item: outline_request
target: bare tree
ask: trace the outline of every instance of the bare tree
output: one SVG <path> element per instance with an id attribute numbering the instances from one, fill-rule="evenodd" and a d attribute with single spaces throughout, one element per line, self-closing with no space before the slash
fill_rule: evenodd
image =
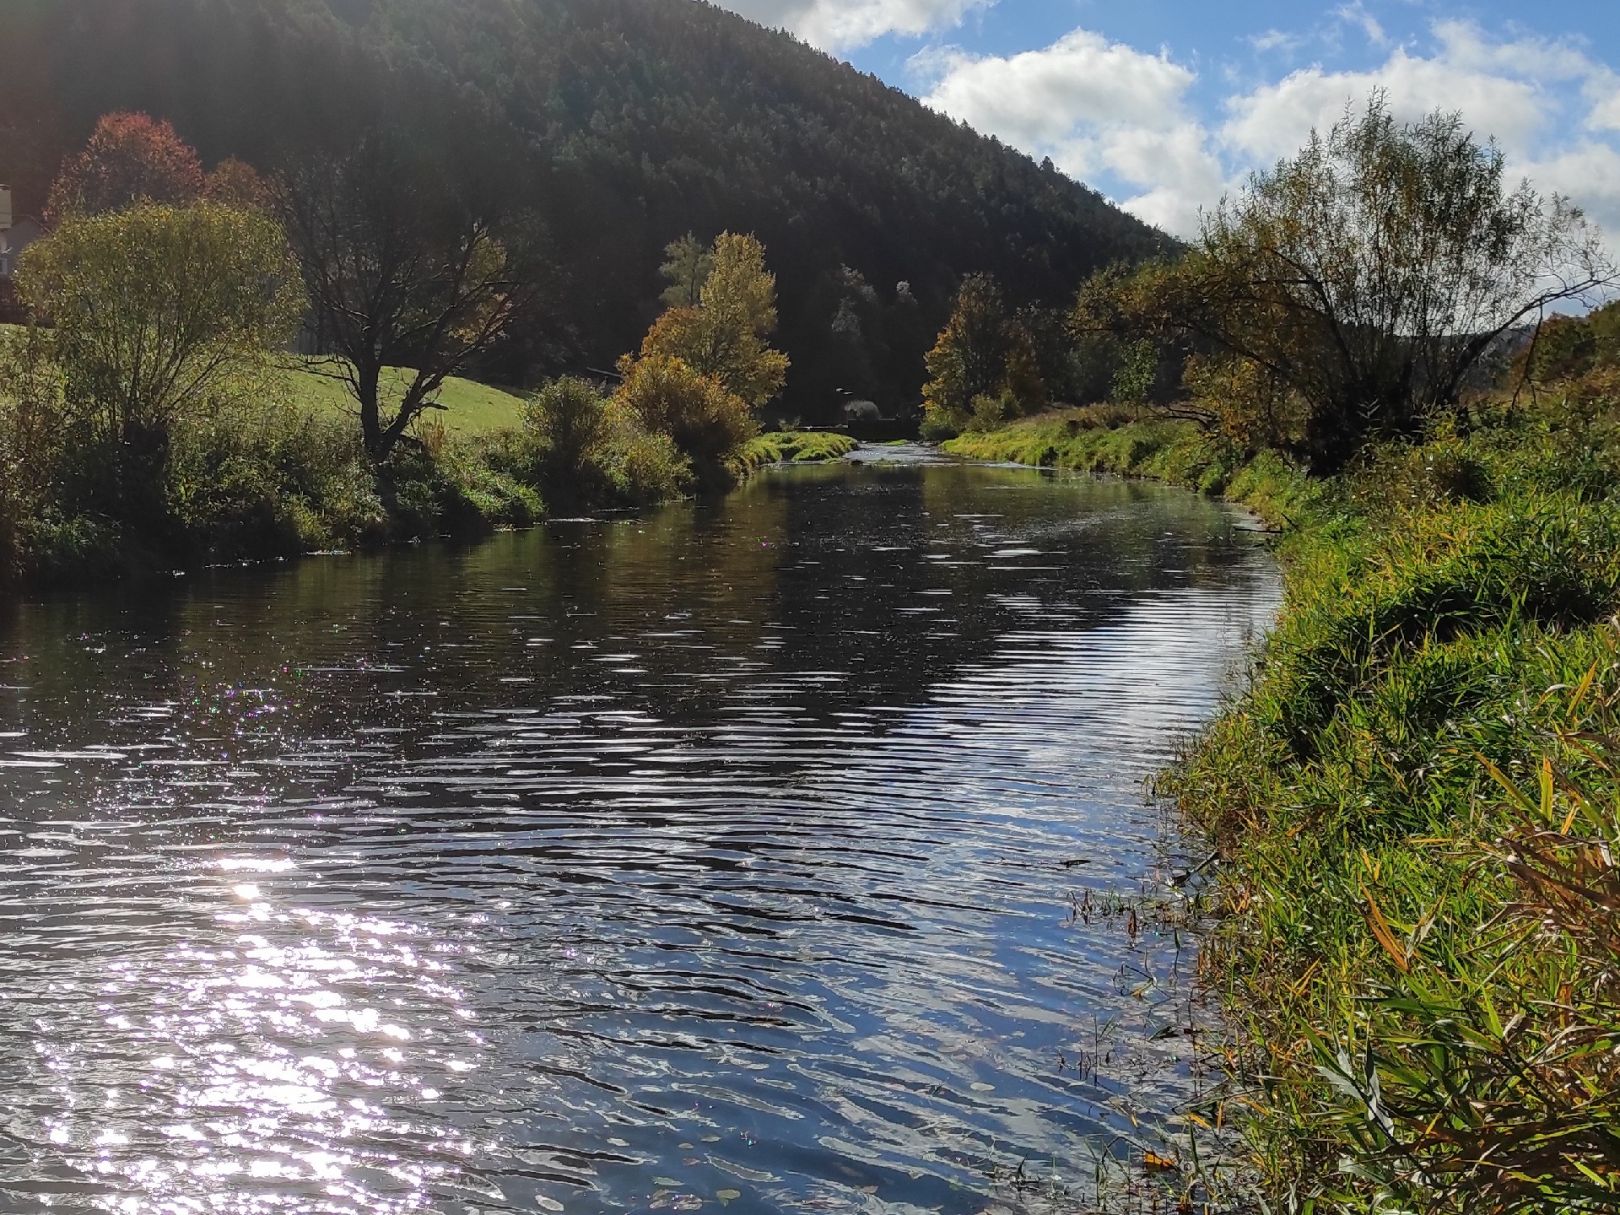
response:
<path id="1" fill-rule="evenodd" d="M 302 268 L 322 345 L 330 351 L 316 369 L 346 384 L 356 403 L 365 447 L 375 461 L 385 462 L 417 416 L 433 406 L 444 382 L 493 345 L 537 296 L 533 263 L 534 221 L 490 178 L 423 162 L 403 131 L 378 129 L 367 133 L 351 151 L 308 159 L 278 174 L 274 186 L 275 207 Z M 382 401 L 384 373 L 388 368 L 405 368 L 408 377 L 397 405 Z"/>

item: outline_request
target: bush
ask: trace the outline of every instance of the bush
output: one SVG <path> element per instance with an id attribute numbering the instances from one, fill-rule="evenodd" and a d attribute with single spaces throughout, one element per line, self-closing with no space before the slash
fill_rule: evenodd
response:
<path id="1" fill-rule="evenodd" d="M 63 452 L 61 425 L 62 382 L 51 356 L 51 333 L 31 328 L 0 331 L 0 585 L 19 576 L 24 562 L 24 524 L 43 508 Z"/>
<path id="2" fill-rule="evenodd" d="M 291 406 L 260 398 L 219 404 L 205 414 L 185 419 L 175 430 L 164 481 L 169 525 L 182 558 L 208 560 L 268 557 L 379 540 L 386 534 L 386 520 L 371 471 L 352 429 L 337 420 L 315 419 Z"/>
<path id="3" fill-rule="evenodd" d="M 1000 428 L 1021 415 L 1019 404 L 1010 391 L 1005 389 L 997 394 L 982 394 L 972 399 L 971 414 L 965 429 L 974 432 L 990 432 Z"/>
<path id="4" fill-rule="evenodd" d="M 500 526 L 517 527 L 532 525 L 543 515 L 543 504 L 535 489 L 488 459 L 483 442 L 446 438 L 437 456 L 421 445 L 400 445 L 378 475 L 387 509 L 391 539 L 417 540 L 440 535 L 475 536 Z"/>
<path id="5" fill-rule="evenodd" d="M 578 503 L 597 499 L 604 488 L 604 446 L 609 434 L 608 400 L 591 381 L 570 377 L 551 382 L 526 403 L 523 414 L 523 431 L 532 444 L 536 478 L 554 500 Z"/>
<path id="6" fill-rule="evenodd" d="M 605 413 L 601 471 L 616 498 L 627 505 L 649 505 L 679 498 L 692 481 L 691 463 L 680 451 L 670 436 L 648 430 L 638 412 L 616 397 L 609 402 Z"/>
<path id="7" fill-rule="evenodd" d="M 964 433 L 969 427 L 969 419 L 968 415 L 943 406 L 938 406 L 923 413 L 919 434 L 924 441 L 935 443 L 943 443 L 956 438 Z"/>
<path id="8" fill-rule="evenodd" d="M 699 374 L 678 359 L 661 356 L 648 356 L 626 363 L 625 378 L 615 398 L 634 411 L 648 431 L 668 435 L 702 481 L 715 484 L 730 480 L 726 464 L 759 429 L 747 402 L 710 377 Z"/>

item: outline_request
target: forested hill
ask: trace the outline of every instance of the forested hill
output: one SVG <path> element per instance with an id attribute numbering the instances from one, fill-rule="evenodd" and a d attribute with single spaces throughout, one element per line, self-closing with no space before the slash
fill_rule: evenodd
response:
<path id="1" fill-rule="evenodd" d="M 513 170 L 530 176 L 554 246 L 559 282 L 554 321 L 507 352 L 508 370 L 606 364 L 634 343 L 656 310 L 662 247 L 688 230 L 705 239 L 726 228 L 759 234 L 780 280 L 782 343 L 794 359 L 788 405 L 814 417 L 841 387 L 897 405 L 916 400 L 925 351 L 963 274 L 992 271 L 1015 300 L 1060 302 L 1098 265 L 1148 255 L 1167 240 L 1084 187 L 784 34 L 689 0 L 13 0 L 4 7 L 0 174 L 15 177 L 23 208 L 36 208 L 58 155 L 81 142 L 101 112 L 139 108 L 167 118 L 212 161 L 234 154 L 259 165 L 342 132 L 386 95 L 440 96 L 477 122 L 428 124 L 422 138 L 451 144 L 499 126 L 513 142 Z"/>

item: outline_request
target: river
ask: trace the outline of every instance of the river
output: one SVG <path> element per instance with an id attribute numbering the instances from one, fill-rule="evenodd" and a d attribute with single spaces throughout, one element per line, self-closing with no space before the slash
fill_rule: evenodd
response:
<path id="1" fill-rule="evenodd" d="M 1116 897 L 1164 893 L 1175 859 L 1142 783 L 1211 712 L 1278 602 L 1271 558 L 1231 509 L 1176 489 L 995 468 L 870 461 L 768 472 L 728 498 L 451 544 L 190 576 L 0 607 L 0 1212 L 201 1213 L 789 1212 L 961 1213 L 1067 1209 L 1098 1161 L 1151 1147 L 1188 1091 L 1187 994 L 1194 949 L 1174 916 L 1129 915 Z"/>

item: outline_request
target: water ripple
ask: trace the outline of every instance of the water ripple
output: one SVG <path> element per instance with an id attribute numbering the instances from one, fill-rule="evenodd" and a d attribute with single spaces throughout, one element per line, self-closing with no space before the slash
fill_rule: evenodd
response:
<path id="1" fill-rule="evenodd" d="M 1083 1184 L 1094 1153 L 1147 1141 L 1187 1088 L 1174 1033 L 1188 956 L 1177 933 L 1075 912 L 1093 896 L 1158 884 L 1162 852 L 1142 782 L 1208 714 L 1277 595 L 1267 559 L 1221 507 L 1173 491 L 989 469 L 910 465 L 770 476 L 730 499 L 618 522 L 579 522 L 479 545 L 212 575 L 142 596 L 64 598 L 22 606 L 0 629 L 0 983 L 0 1209 L 57 1212 L 606 1212 L 672 1210 L 963 1212 L 1030 1210 Z M 1007 1183 L 1024 1161 L 1040 1162 L 1045 1189 Z"/>

